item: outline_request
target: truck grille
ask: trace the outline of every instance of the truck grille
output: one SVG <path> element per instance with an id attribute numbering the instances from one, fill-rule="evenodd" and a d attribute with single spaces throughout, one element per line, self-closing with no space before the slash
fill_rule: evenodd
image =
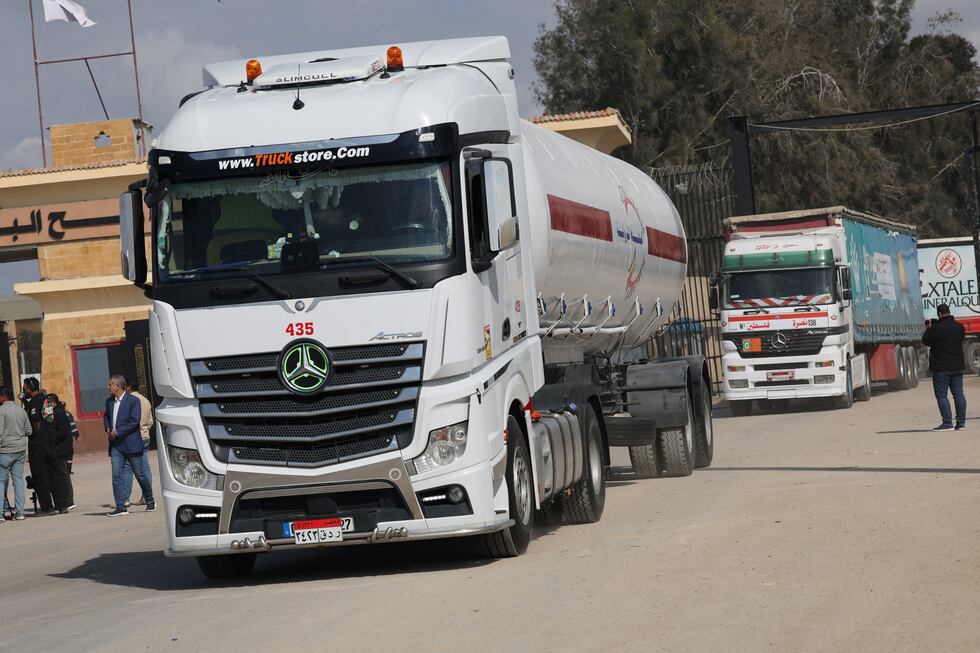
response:
<path id="1" fill-rule="evenodd" d="M 748 359 L 753 358 L 772 357 L 796 355 L 815 355 L 821 350 L 824 340 L 831 333 L 830 329 L 815 329 L 806 331 L 762 331 L 733 334 L 724 334 L 724 339 L 733 342 L 738 350 L 740 357 Z M 743 340 L 759 338 L 761 342 L 761 351 L 750 352 L 742 349 Z M 786 343 L 777 347 L 773 340 L 777 333 L 782 335 Z"/>
<path id="2" fill-rule="evenodd" d="M 276 372 L 278 352 L 194 360 L 188 362 L 202 418 L 214 453 L 221 461 L 251 464 L 317 467 L 405 447 L 411 442 L 422 375 L 424 343 L 402 343 L 336 348 L 330 350 L 335 371 L 322 392 L 306 397 L 292 394 L 280 382 Z"/>

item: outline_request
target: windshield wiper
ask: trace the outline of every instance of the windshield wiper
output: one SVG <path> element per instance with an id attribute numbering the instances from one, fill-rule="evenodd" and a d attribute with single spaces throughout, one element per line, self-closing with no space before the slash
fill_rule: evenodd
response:
<path id="1" fill-rule="evenodd" d="M 331 266 L 343 263 L 361 263 L 365 262 L 372 263 L 375 268 L 385 271 L 391 276 L 396 278 L 409 288 L 420 288 L 423 284 L 412 277 L 401 272 L 378 257 L 368 256 L 357 256 L 353 257 L 339 257 L 330 259 L 320 263 L 320 268 L 324 269 Z"/>
<path id="2" fill-rule="evenodd" d="M 228 271 L 243 272 L 260 285 L 274 295 L 282 299 L 292 299 L 292 294 L 285 290 L 279 287 L 274 285 L 262 276 L 252 269 L 246 266 L 234 266 L 230 267 L 201 268 L 185 271 L 185 275 L 193 273 L 202 275 Z"/>

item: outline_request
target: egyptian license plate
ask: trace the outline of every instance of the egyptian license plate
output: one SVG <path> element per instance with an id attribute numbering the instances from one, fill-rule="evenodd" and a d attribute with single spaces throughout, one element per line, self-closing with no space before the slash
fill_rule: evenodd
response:
<path id="1" fill-rule="evenodd" d="M 343 541 L 343 533 L 354 531 L 353 518 L 349 517 L 338 518 L 300 521 L 292 522 L 290 526 L 296 544 L 318 544 L 338 542 Z"/>
<path id="2" fill-rule="evenodd" d="M 791 380 L 795 379 L 795 372 L 791 370 L 789 371 L 775 371 L 767 372 L 767 380 L 772 381 L 784 381 Z"/>

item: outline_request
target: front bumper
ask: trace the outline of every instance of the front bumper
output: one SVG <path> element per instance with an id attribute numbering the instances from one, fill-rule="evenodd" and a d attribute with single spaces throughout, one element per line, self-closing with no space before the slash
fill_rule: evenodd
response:
<path id="1" fill-rule="evenodd" d="M 726 352 L 722 358 L 724 381 L 723 387 L 725 398 L 731 401 L 748 401 L 762 399 L 790 399 L 840 396 L 846 392 L 846 365 L 841 347 L 822 347 L 819 354 L 774 357 L 744 358 L 737 352 Z M 833 377 L 832 381 L 818 383 L 817 377 Z M 831 366 L 817 367 L 817 363 L 833 362 Z M 730 368 L 743 368 L 732 372 Z"/>
<path id="2" fill-rule="evenodd" d="M 486 461 L 423 480 L 412 480 L 399 453 L 381 455 L 366 465 L 366 460 L 331 467 L 316 475 L 281 475 L 274 472 L 231 466 L 225 476 L 223 492 L 209 492 L 207 497 L 198 490 L 188 492 L 169 483 L 164 488 L 163 499 L 171 546 L 164 554 L 168 556 L 194 556 L 267 551 L 291 548 L 327 547 L 459 537 L 493 532 L 510 527 L 513 520 L 495 510 L 495 494 L 506 491 L 491 462 Z M 383 492 L 390 497 L 400 497 L 403 504 L 396 507 L 405 518 L 391 519 L 382 516 L 393 512 L 367 509 L 339 510 L 312 513 L 268 514 L 264 525 L 255 527 L 255 519 L 242 520 L 240 508 L 248 502 L 265 501 L 274 506 L 277 500 L 294 501 L 298 498 L 330 502 L 330 497 L 366 495 Z M 355 528 L 339 542 L 297 545 L 292 537 L 277 531 L 277 525 L 288 521 L 327 518 L 353 515 Z M 449 485 L 458 485 L 465 490 L 470 514 L 442 517 L 426 517 L 418 499 L 419 494 Z M 218 515 L 215 534 L 179 536 L 177 512 L 187 505 L 213 509 Z M 245 520 L 251 527 L 242 529 Z"/>

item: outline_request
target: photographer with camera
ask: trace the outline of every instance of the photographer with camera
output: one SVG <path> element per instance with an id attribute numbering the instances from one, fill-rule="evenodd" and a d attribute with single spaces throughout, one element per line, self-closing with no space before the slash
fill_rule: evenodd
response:
<path id="1" fill-rule="evenodd" d="M 12 514 L 13 520 L 23 520 L 25 495 L 24 480 L 24 471 L 25 453 L 28 447 L 28 439 L 32 432 L 27 413 L 15 403 L 12 389 L 6 386 L 0 386 L 0 487 L 5 500 L 9 476 L 13 482 L 15 499 Z M 0 522 L 4 521 L 4 515 L 0 512 Z"/>

